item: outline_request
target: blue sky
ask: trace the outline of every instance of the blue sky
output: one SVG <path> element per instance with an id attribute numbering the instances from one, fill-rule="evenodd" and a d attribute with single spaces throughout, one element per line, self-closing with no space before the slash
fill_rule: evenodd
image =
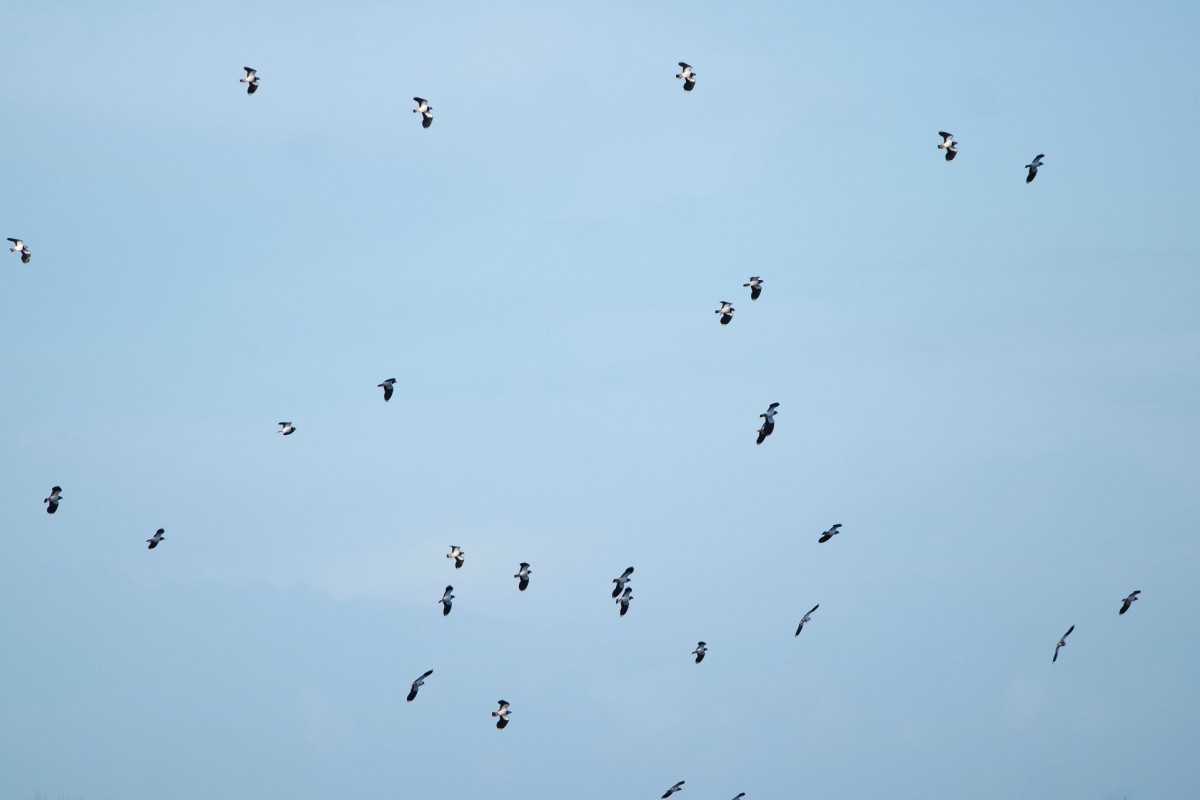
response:
<path id="1" fill-rule="evenodd" d="M 764 4 L 464 3 L 21 4 L 9 10 L 0 74 L 9 113 L 2 233 L 28 242 L 33 263 L 3 259 L 0 536 L 0 797 L 113 800 L 351 796 L 653 798 L 685 778 L 683 799 L 790 796 L 1184 798 L 1199 794 L 1200 630 L 1195 624 L 1200 423 L 1197 202 L 1196 4 Z M 633 563 L 634 607 L 619 619 L 609 581 Z M 775 435 L 754 447 L 759 412 L 781 402 Z M 941 128 L 956 133 L 961 153 L 948 165 L 935 148 Z M 687 95 L 673 77 L 680 59 L 695 65 L 699 85 Z M 512 701 L 512 724 L 501 734 L 489 715 L 499 697 Z M 50 518 L 40 500 L 54 483 L 64 487 L 62 509 Z M 410 112 L 417 94 L 436 109 L 429 131 Z M 407 684 L 429 667 L 435 673 L 410 705 Z M 263 82 L 252 98 L 237 79 L 256 66 Z M 534 567 L 527 593 L 511 577 L 521 560 Z M 1029 186 L 1022 166 L 1040 152 L 1046 166 Z M 448 619 L 436 603 L 448 582 L 458 597 Z M 461 572 L 443 557 L 452 542 L 468 552 Z M 725 299 L 738 309 L 727 328 L 711 312 Z M 801 638 L 791 636 L 800 614 L 822 604 Z M 1073 623 L 1078 627 L 1053 667 L 1054 641 Z M 375 385 L 394 375 L 397 395 L 385 406 Z M 757 303 L 741 285 L 753 274 L 767 281 Z M 1136 587 L 1143 599 L 1118 618 L 1120 599 Z M 700 638 L 711 648 L 699 667 L 688 654 Z M 160 526 L 168 539 L 151 553 L 143 542 Z M 833 521 L 845 534 L 815 543 Z"/>

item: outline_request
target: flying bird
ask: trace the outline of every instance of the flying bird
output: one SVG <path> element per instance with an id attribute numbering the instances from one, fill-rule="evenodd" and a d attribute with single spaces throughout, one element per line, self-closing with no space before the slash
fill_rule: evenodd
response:
<path id="1" fill-rule="evenodd" d="M 390 401 L 393 394 L 393 387 L 396 381 L 396 378 L 389 378 L 377 386 L 385 391 L 383 395 L 385 402 Z"/>
<path id="2" fill-rule="evenodd" d="M 414 700 L 417 695 L 420 686 L 424 685 L 426 679 L 432 674 L 433 670 L 428 670 L 418 678 L 412 682 L 411 687 L 406 699 L 410 702 Z"/>
<path id="3" fill-rule="evenodd" d="M 758 432 L 756 444 L 760 445 L 764 442 L 766 438 L 772 434 L 775 426 L 774 417 L 778 413 L 777 408 L 780 404 L 776 402 L 769 405 L 767 412 L 759 415 L 764 421 Z"/>
<path id="4" fill-rule="evenodd" d="M 491 715 L 498 718 L 496 725 L 497 729 L 503 729 L 508 725 L 510 712 L 509 709 L 510 705 L 508 701 L 502 699 L 498 701 L 499 705 L 499 710 L 491 712 Z"/>
<path id="5" fill-rule="evenodd" d="M 1138 596 L 1141 592 L 1141 590 L 1136 590 L 1123 599 L 1119 614 L 1124 615 L 1135 601 L 1138 600 Z"/>
<path id="6" fill-rule="evenodd" d="M 819 543 L 825 543 L 840 532 L 839 530 L 843 525 L 839 523 L 833 525 L 827 530 L 823 532 L 818 540 Z"/>
<path id="7" fill-rule="evenodd" d="M 1058 640 L 1052 660 L 1052 663 L 1056 662 L 1059 650 L 1065 646 L 1067 637 L 1071 634 L 1075 627 L 1073 624 L 1064 635 Z"/>
<path id="8" fill-rule="evenodd" d="M 693 90 L 696 83 L 696 74 L 691 66 L 683 62 L 678 62 L 682 71 L 674 77 L 684 80 L 683 89 L 689 92 Z"/>
<path id="9" fill-rule="evenodd" d="M 429 128 L 433 120 L 433 109 L 424 98 L 417 97 L 412 98 L 418 105 L 417 109 L 413 109 L 413 113 L 420 113 L 422 117 L 421 123 L 423 128 Z"/>
<path id="10" fill-rule="evenodd" d="M 670 788 L 662 796 L 663 799 L 668 798 L 673 794 L 677 792 L 682 790 L 683 784 L 686 782 L 682 780 L 675 784 Z"/>
<path id="11" fill-rule="evenodd" d="M 445 589 L 443 596 L 439 601 L 443 606 L 443 616 L 447 616 L 450 614 L 452 606 L 452 602 L 455 596 L 452 594 L 453 588 L 452 586 L 448 585 Z"/>
<path id="12" fill-rule="evenodd" d="M 53 486 L 48 497 L 44 498 L 44 502 L 47 506 L 46 510 L 48 514 L 54 514 L 57 510 L 62 498 L 61 494 L 62 490 L 60 486 Z"/>
<path id="13" fill-rule="evenodd" d="M 290 422 L 279 422 L 280 429 L 278 432 L 286 436 L 292 434 L 297 428 Z"/>
<path id="14" fill-rule="evenodd" d="M 746 792 L 741 792 L 732 799 L 733 800 L 740 800 L 746 796 Z"/>
<path id="15" fill-rule="evenodd" d="M 758 299 L 761 294 L 763 281 L 760 276 L 752 276 L 747 283 L 742 286 L 751 288 L 751 300 L 753 301 Z"/>
<path id="16" fill-rule="evenodd" d="M 454 559 L 454 565 L 455 569 L 460 569 L 463 565 L 465 558 L 465 554 L 459 546 L 451 545 L 451 551 L 445 557 Z"/>
<path id="17" fill-rule="evenodd" d="M 794 636 L 799 636 L 805 624 L 811 620 L 811 616 L 819 607 L 819 603 L 802 616 Z"/>
<path id="18" fill-rule="evenodd" d="M 612 581 L 615 585 L 612 594 L 612 598 L 617 598 L 620 594 L 625 585 L 631 578 L 631 576 L 634 571 L 634 567 L 631 566 L 626 568 L 622 575 Z"/>
<path id="19" fill-rule="evenodd" d="M 513 577 L 519 579 L 518 587 L 520 591 L 525 591 L 528 586 L 530 573 L 531 573 L 530 566 L 527 562 L 521 562 L 519 565 L 519 571 Z"/>
<path id="20" fill-rule="evenodd" d="M 632 599 L 632 587 L 626 587 L 622 595 L 616 599 L 616 603 L 620 605 L 620 616 L 624 616 L 627 612 L 629 608 L 629 604 Z"/>
<path id="21" fill-rule="evenodd" d="M 733 313 L 735 310 L 728 301 L 721 301 L 721 306 L 714 312 L 721 315 L 720 320 L 720 324 L 724 325 L 728 325 L 732 318 Z"/>
<path id="22" fill-rule="evenodd" d="M 14 244 L 9 248 L 11 252 L 20 252 L 22 263 L 28 264 L 31 259 L 31 252 L 23 241 L 19 239 L 9 237 L 8 240 Z"/>
<path id="23" fill-rule="evenodd" d="M 953 134 L 943 131 L 939 131 L 939 135 L 943 137 L 943 142 L 936 147 L 945 150 L 945 161 L 952 161 L 957 153 L 957 143 L 953 139 Z"/>
<path id="24" fill-rule="evenodd" d="M 249 67 L 243 67 L 247 74 L 245 77 L 239 80 L 239 82 L 247 83 L 247 94 L 251 95 L 255 93 L 259 84 L 259 79 L 256 73 L 256 70 Z"/>
<path id="25" fill-rule="evenodd" d="M 705 641 L 699 641 L 697 647 L 692 652 L 695 657 L 695 663 L 700 664 L 704 658 L 707 651 L 707 647 Z"/>
<path id="26" fill-rule="evenodd" d="M 161 528 L 156 531 L 156 532 L 152 538 L 145 540 L 149 543 L 147 548 L 153 550 L 164 538 L 164 534 L 165 530 Z"/>
<path id="27" fill-rule="evenodd" d="M 1042 159 L 1044 158 L 1044 154 L 1038 154 L 1030 164 L 1025 165 L 1028 170 L 1026 181 L 1027 184 L 1033 181 L 1037 174 L 1038 169 L 1042 166 Z"/>

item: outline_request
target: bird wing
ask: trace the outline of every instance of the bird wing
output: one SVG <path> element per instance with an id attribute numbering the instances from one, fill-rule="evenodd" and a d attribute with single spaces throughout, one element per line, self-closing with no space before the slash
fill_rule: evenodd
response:
<path id="1" fill-rule="evenodd" d="M 20 244 L 20 240 L 13 238 L 9 237 L 7 240 L 15 244 Z"/>
<path id="2" fill-rule="evenodd" d="M 956 149 L 952 147 L 946 149 L 946 153 L 945 158 L 946 161 L 952 161 L 955 157 L 957 153 Z"/>
<path id="3" fill-rule="evenodd" d="M 248 83 L 247 93 L 251 95 L 257 91 L 258 87 L 258 83 Z"/>
<path id="4" fill-rule="evenodd" d="M 391 397 L 393 393 L 393 388 L 391 384 L 384 385 L 384 398 L 385 402 L 390 401 Z"/>
<path id="5" fill-rule="evenodd" d="M 843 525 L 841 523 L 837 523 L 837 524 L 832 525 L 830 529 L 832 531 L 836 531 L 840 529 Z"/>
<path id="6" fill-rule="evenodd" d="M 413 97 L 414 102 L 418 103 L 420 105 L 426 104 L 428 102 L 423 98 L 417 97 Z"/>
<path id="7" fill-rule="evenodd" d="M 634 571 L 634 567 L 630 566 L 624 570 L 621 577 L 627 579 Z"/>
<path id="8" fill-rule="evenodd" d="M 1065 640 L 1072 633 L 1076 626 L 1072 625 L 1064 635 L 1063 634 L 1062 640 Z"/>
<path id="9" fill-rule="evenodd" d="M 424 114 L 422 117 L 422 128 L 429 128 L 431 125 L 433 120 L 432 115 L 428 114 Z"/>
<path id="10" fill-rule="evenodd" d="M 953 135 L 951 133 L 944 131 L 939 131 L 938 134 L 940 136 L 947 142 L 951 141 L 953 139 Z"/>
<path id="11" fill-rule="evenodd" d="M 819 603 L 813 607 L 805 616 L 811 615 L 814 612 L 819 608 Z"/>
<path id="12" fill-rule="evenodd" d="M 419 680 L 423 680 L 433 674 L 433 669 L 427 670 L 422 676 L 421 675 Z"/>
<path id="13" fill-rule="evenodd" d="M 692 91 L 695 85 L 695 81 L 694 76 L 693 78 L 684 80 L 683 87 L 684 91 Z"/>
<path id="14" fill-rule="evenodd" d="M 520 591 L 525 591 L 529 584 L 528 579 L 521 579 L 519 583 L 518 587 Z"/>
<path id="15" fill-rule="evenodd" d="M 769 404 L 768 411 L 778 408 L 779 404 L 781 403 L 776 402 Z"/>
<path id="16" fill-rule="evenodd" d="M 1127 597 L 1130 599 L 1137 597 L 1141 592 L 1141 590 L 1136 590 L 1132 592 L 1131 592 L 1129 596 Z"/>
<path id="17" fill-rule="evenodd" d="M 691 67 L 690 65 L 684 62 L 678 62 L 678 66 L 679 66 L 684 69 L 690 69 Z"/>
<path id="18" fill-rule="evenodd" d="M 1052 663 L 1055 663 L 1057 659 L 1058 652 L 1062 645 L 1060 645 L 1062 644 L 1056 645 L 1055 651 L 1052 659 Z"/>
<path id="19" fill-rule="evenodd" d="M 752 289 L 751 296 L 751 300 L 757 300 L 760 295 L 762 290 L 761 287 L 756 285 Z"/>
<path id="20" fill-rule="evenodd" d="M 256 70 L 247 66 L 244 66 L 244 70 L 245 70 L 247 74 L 247 78 L 251 78 L 256 74 Z"/>
<path id="21" fill-rule="evenodd" d="M 799 623 L 794 635 L 797 636 L 800 634 L 805 624 L 803 618 Z"/>

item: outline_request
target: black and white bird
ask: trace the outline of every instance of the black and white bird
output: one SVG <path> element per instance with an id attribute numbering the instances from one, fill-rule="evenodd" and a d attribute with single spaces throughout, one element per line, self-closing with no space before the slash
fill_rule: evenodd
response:
<path id="1" fill-rule="evenodd" d="M 751 300 L 753 301 L 758 299 L 761 294 L 763 281 L 761 277 L 756 276 L 752 276 L 747 283 L 742 286 L 751 288 Z"/>
<path id="2" fill-rule="evenodd" d="M 448 558 L 454 559 L 454 565 L 455 569 L 460 569 L 463 565 L 465 558 L 465 553 L 459 546 L 451 545 L 451 551 L 445 556 Z"/>
<path id="3" fill-rule="evenodd" d="M 54 514 L 57 510 L 62 498 L 61 494 L 62 490 L 60 486 L 53 486 L 48 497 L 44 498 L 44 502 L 47 506 L 46 510 L 48 514 Z"/>
<path id="4" fill-rule="evenodd" d="M 1052 661 L 1052 663 L 1056 662 L 1058 656 L 1059 650 L 1065 646 L 1067 637 L 1071 634 L 1075 627 L 1073 624 L 1068 630 L 1057 642 Z"/>
<path id="5" fill-rule="evenodd" d="M 518 587 L 520 591 L 525 591 L 529 584 L 530 572 L 531 574 L 530 565 L 526 562 L 521 562 L 519 565 L 519 571 L 513 577 L 519 580 Z"/>
<path id="6" fill-rule="evenodd" d="M 819 607 L 819 603 L 806 613 L 805 613 L 800 621 L 798 626 L 794 635 L 799 636 L 805 624 L 811 621 L 811 616 Z"/>
<path id="7" fill-rule="evenodd" d="M 679 781 L 671 787 L 662 795 L 662 799 L 664 800 L 679 791 L 681 791 L 685 781 Z"/>
<path id="8" fill-rule="evenodd" d="M 692 652 L 695 657 L 695 663 L 700 664 L 703 660 L 707 651 L 707 647 L 705 641 L 699 641 L 697 647 Z"/>
<path id="9" fill-rule="evenodd" d="M 953 134 L 943 131 L 939 131 L 939 135 L 943 137 L 943 142 L 936 147 L 945 150 L 945 161 L 952 161 L 957 153 L 957 142 L 953 140 Z"/>
<path id="10" fill-rule="evenodd" d="M 154 549 L 164 538 L 165 529 L 159 528 L 152 538 L 146 540 L 148 543 L 148 549 Z"/>
<path id="11" fill-rule="evenodd" d="M 1038 154 L 1030 164 L 1025 165 L 1028 170 L 1026 181 L 1027 184 L 1033 181 L 1037 174 L 1038 170 L 1042 165 L 1042 159 L 1044 158 L 1044 154 Z"/>
<path id="12" fill-rule="evenodd" d="M 614 578 L 612 582 L 615 584 L 612 594 L 612 598 L 617 598 L 625 587 L 625 584 L 629 581 L 634 570 L 634 566 L 628 566 L 619 578 Z"/>
<path id="13" fill-rule="evenodd" d="M 443 605 L 443 616 L 447 616 L 450 614 L 452 606 L 452 602 L 455 597 L 452 593 L 453 587 L 449 585 L 445 588 L 443 596 L 438 602 Z"/>
<path id="14" fill-rule="evenodd" d="M 1138 596 L 1141 592 L 1141 590 L 1136 590 L 1123 599 L 1119 614 L 1122 615 L 1126 613 L 1134 602 L 1138 600 Z"/>
<path id="15" fill-rule="evenodd" d="M 247 83 L 247 94 L 251 95 L 255 93 L 259 84 L 259 79 L 256 73 L 256 70 L 249 67 L 243 67 L 247 74 L 245 77 L 239 80 L 239 82 Z"/>
<path id="16" fill-rule="evenodd" d="M 411 687 L 406 699 L 410 702 L 414 700 L 417 695 L 419 688 L 425 683 L 425 679 L 429 677 L 432 674 L 433 670 L 428 670 L 418 678 L 412 682 Z"/>
<path id="17" fill-rule="evenodd" d="M 721 306 L 714 312 L 720 315 L 720 324 L 727 325 L 731 320 L 735 310 L 729 301 L 721 301 Z"/>
<path id="18" fill-rule="evenodd" d="M 389 378 L 377 386 L 383 389 L 384 391 L 383 395 L 385 402 L 390 401 L 393 394 L 393 387 L 396 382 L 396 378 Z"/>
<path id="19" fill-rule="evenodd" d="M 691 66 L 683 62 L 678 62 L 681 72 L 676 75 L 676 78 L 684 80 L 683 89 L 689 92 L 693 90 L 696 83 L 696 74 Z"/>
<path id="20" fill-rule="evenodd" d="M 510 711 L 509 709 L 510 705 L 508 701 L 502 699 L 498 701 L 499 705 L 499 710 L 491 712 L 491 715 L 498 718 L 496 725 L 497 729 L 504 729 L 507 725 L 509 721 Z"/>
<path id="21" fill-rule="evenodd" d="M 620 616 L 624 616 L 627 612 L 629 608 L 629 604 L 632 599 L 632 587 L 626 587 L 622 595 L 616 599 L 616 603 L 620 605 Z"/>
<path id="22" fill-rule="evenodd" d="M 31 261 L 31 252 L 25 243 L 19 239 L 9 237 L 7 240 L 14 244 L 9 248 L 11 252 L 19 252 L 21 255 L 21 262 L 27 264 Z"/>
<path id="23" fill-rule="evenodd" d="M 422 117 L 421 123 L 423 128 L 429 128 L 433 120 L 433 110 L 426 99 L 415 97 L 413 99 L 418 105 L 417 109 L 413 109 L 413 113 L 420 113 Z"/>
<path id="24" fill-rule="evenodd" d="M 746 792 L 741 792 L 732 799 L 733 800 L 741 800 L 746 796 Z"/>
<path id="25" fill-rule="evenodd" d="M 843 525 L 839 523 L 833 525 L 819 536 L 818 542 L 822 543 L 826 542 L 839 533 L 842 526 Z"/>
<path id="26" fill-rule="evenodd" d="M 759 415 L 764 421 L 757 433 L 757 439 L 756 444 L 760 445 L 764 442 L 766 438 L 772 434 L 775 426 L 774 417 L 778 413 L 777 408 L 780 404 L 776 402 L 769 405 L 767 412 Z"/>
<path id="27" fill-rule="evenodd" d="M 278 432 L 286 436 L 295 432 L 296 428 L 291 422 L 279 422 L 280 429 Z"/>

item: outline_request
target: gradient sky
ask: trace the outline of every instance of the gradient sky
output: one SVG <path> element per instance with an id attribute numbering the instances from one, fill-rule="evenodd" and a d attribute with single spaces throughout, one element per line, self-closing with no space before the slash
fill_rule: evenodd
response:
<path id="1" fill-rule="evenodd" d="M 0 796 L 133 800 L 237 798 L 652 798 L 686 778 L 682 800 L 789 798 L 1193 798 L 1200 795 L 1200 583 L 1200 343 L 1197 215 L 1200 5 L 1163 3 L 589 3 L 18 3 L 7 9 L 0 72 L 7 113 L 0 235 L 25 238 L 33 263 L 1 251 L 0 438 Z M 611 579 L 633 563 L 635 602 L 623 619 L 610 599 Z M 755 448 L 758 413 L 781 402 L 775 436 Z M 951 165 L 936 151 L 938 129 L 954 131 L 961 151 Z M 428 131 L 411 112 L 413 94 L 429 98 L 437 116 Z M 695 65 L 699 86 L 687 95 L 673 76 L 681 59 Z M 488 716 L 501 696 L 512 703 L 512 724 L 501 734 Z M 65 501 L 51 518 L 40 501 L 56 483 Z M 247 98 L 241 66 L 259 69 L 261 90 Z M 435 673 L 410 705 L 407 684 L 429 667 Z M 459 598 L 447 619 L 436 603 L 448 582 Z M 534 565 L 527 593 L 511 577 L 521 560 Z M 453 542 L 468 552 L 461 572 L 442 556 Z M 1046 165 L 1030 186 L 1022 166 L 1040 152 Z M 722 299 L 738 308 L 728 328 L 712 313 Z M 394 375 L 397 395 L 385 406 L 375 384 Z M 741 285 L 753 274 L 767 281 L 757 303 Z M 1054 666 L 1054 642 L 1073 623 L 1078 627 Z M 800 638 L 792 635 L 801 613 L 822 604 Z M 823 546 L 815 538 L 835 521 L 845 533 Z M 1144 594 L 1127 616 L 1116 611 L 1131 589 Z M 700 638 L 711 650 L 699 667 L 688 654 Z M 143 541 L 161 526 L 168 539 L 151 553 Z"/>

